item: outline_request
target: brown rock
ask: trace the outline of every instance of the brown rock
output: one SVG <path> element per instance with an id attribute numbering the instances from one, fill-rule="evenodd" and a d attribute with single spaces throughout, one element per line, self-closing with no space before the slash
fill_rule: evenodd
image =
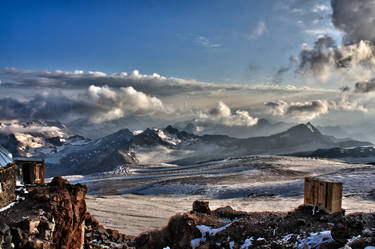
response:
<path id="1" fill-rule="evenodd" d="M 361 233 L 364 227 L 364 223 L 362 218 L 361 215 L 358 215 L 354 214 L 352 215 L 344 216 L 336 222 L 331 232 L 334 240 L 343 245 L 347 242 L 347 240 Z"/>
<path id="2" fill-rule="evenodd" d="M 193 205 L 193 211 L 195 212 L 202 213 L 211 214 L 211 211 L 209 207 L 209 202 L 207 201 L 196 200 L 195 202 L 194 200 L 192 207 Z"/>

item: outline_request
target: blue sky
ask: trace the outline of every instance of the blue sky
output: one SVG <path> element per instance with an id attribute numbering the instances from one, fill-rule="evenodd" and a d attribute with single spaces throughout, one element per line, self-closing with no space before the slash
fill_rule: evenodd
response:
<path id="1" fill-rule="evenodd" d="M 209 124 L 215 123 L 230 127 L 255 125 L 259 118 L 267 118 L 275 122 L 313 122 L 326 125 L 375 122 L 375 34 L 373 20 L 375 9 L 372 0 L 353 1 L 349 0 L 256 0 L 134 1 L 29 1 L 1 0 L 0 5 L 0 109 L 3 119 L 58 119 L 67 123 L 80 118 L 92 123 L 103 123 L 121 120 L 125 126 L 132 122 L 136 128 L 140 122 L 148 126 L 173 123 L 177 121 L 196 119 Z"/>
<path id="2" fill-rule="evenodd" d="M 204 81 L 250 83 L 270 80 L 278 69 L 287 63 L 290 56 L 297 55 L 302 43 L 310 43 L 318 36 L 305 33 L 309 29 L 318 29 L 330 22 L 328 10 L 313 12 L 307 9 L 319 4 L 330 6 L 326 1 L 307 1 L 305 5 L 294 1 L 236 1 L 222 0 L 200 1 L 79 1 L 2 1 L 0 11 L 0 68 L 8 67 L 37 70 L 87 70 L 109 72 L 131 71 L 137 69 L 144 73 L 158 73 L 164 75 Z M 321 23 L 313 25 L 312 21 L 322 19 Z"/>

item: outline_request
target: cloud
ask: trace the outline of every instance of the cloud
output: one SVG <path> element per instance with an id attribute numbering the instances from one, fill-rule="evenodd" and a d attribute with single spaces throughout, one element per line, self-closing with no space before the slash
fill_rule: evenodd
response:
<path id="1" fill-rule="evenodd" d="M 375 80 L 374 78 L 368 81 L 362 82 L 357 82 L 355 85 L 355 92 L 358 93 L 367 93 L 375 91 Z"/>
<path id="2" fill-rule="evenodd" d="M 272 115 L 276 116 L 285 117 L 289 117 L 296 120 L 301 121 L 309 121 L 315 119 L 324 114 L 328 114 L 332 111 L 351 111 L 368 112 L 368 109 L 361 104 L 360 103 L 360 99 L 356 99 L 352 96 L 347 88 L 344 88 L 336 100 L 326 100 L 326 99 L 301 102 L 288 102 L 281 100 L 266 102 L 265 105 L 269 110 Z"/>
<path id="3" fill-rule="evenodd" d="M 266 25 L 264 21 L 260 20 L 262 21 L 259 21 L 255 28 L 253 30 L 249 37 L 253 39 L 255 39 L 263 35 L 263 34 L 267 32 L 267 30 L 268 30 Z"/>
<path id="4" fill-rule="evenodd" d="M 340 89 L 341 91 L 339 95 L 339 98 L 334 102 L 335 106 L 333 106 L 337 109 L 345 111 L 358 111 L 366 113 L 369 110 L 360 102 L 364 99 L 350 91 L 350 88 L 347 86 L 345 86 Z"/>
<path id="5" fill-rule="evenodd" d="M 306 29 L 303 31 L 307 34 L 315 36 L 323 36 L 328 34 L 332 35 L 336 35 L 338 33 L 335 29 L 329 28 L 320 28 L 316 29 Z"/>
<path id="6" fill-rule="evenodd" d="M 251 116 L 247 111 L 241 110 L 237 110 L 233 112 L 228 105 L 221 101 L 219 101 L 217 105 L 213 108 L 207 112 L 202 112 L 198 113 L 198 117 L 194 121 L 197 125 L 202 126 L 213 125 L 211 124 L 230 126 L 252 126 L 258 123 L 258 119 Z"/>
<path id="7" fill-rule="evenodd" d="M 345 44 L 356 44 L 362 41 L 369 41 L 373 43 L 375 42 L 375 4 L 373 0 L 363 0 L 359 1 L 347 0 L 331 0 L 331 6 L 333 11 L 332 16 L 332 22 L 336 28 L 345 33 Z"/>
<path id="8" fill-rule="evenodd" d="M 292 69 L 295 64 L 296 63 L 298 62 L 298 58 L 293 56 L 290 56 L 289 61 L 289 65 L 285 66 L 281 66 L 277 72 L 276 73 L 274 77 L 274 81 L 282 81 L 282 76 L 286 73 Z"/>
<path id="9" fill-rule="evenodd" d="M 327 114 L 329 110 L 330 103 L 325 100 L 316 100 L 304 102 L 296 102 L 288 103 L 279 99 L 278 101 L 265 103 L 265 106 L 269 108 L 272 114 L 276 116 L 287 116 L 285 115 L 291 116 L 299 120 L 305 121 L 306 120 L 310 120 L 314 119 L 318 117 L 322 114 Z"/>
<path id="10" fill-rule="evenodd" d="M 304 14 L 305 12 L 306 11 L 300 8 L 294 8 L 292 9 L 291 10 L 292 13 Z"/>
<path id="11" fill-rule="evenodd" d="M 350 91 L 350 87 L 346 86 L 342 87 L 339 89 L 343 92 L 349 92 Z"/>
<path id="12" fill-rule="evenodd" d="M 311 75 L 323 81 L 329 80 L 333 72 L 348 73 L 359 77 L 366 71 L 375 66 L 374 48 L 371 43 L 365 41 L 361 41 L 357 44 L 338 46 L 332 38 L 328 36 L 322 36 L 314 43 L 314 47 L 312 48 L 307 47 L 303 48 L 299 55 L 300 59 L 299 72 Z"/>
<path id="13" fill-rule="evenodd" d="M 310 28 L 304 29 L 304 33 L 316 36 L 318 36 L 312 47 L 304 46 L 299 54 L 300 61 L 297 72 L 307 76 L 311 76 L 323 82 L 327 82 L 334 77 L 360 81 L 368 80 L 373 74 L 375 63 L 375 4 L 373 0 L 354 1 L 350 0 L 331 0 L 331 4 L 332 14 L 331 19 L 334 29 L 328 27 L 320 28 Z M 308 1 L 308 5 L 314 13 L 326 12 L 331 9 L 326 5 L 317 3 L 311 5 L 313 1 Z M 334 39 L 330 35 L 336 37 L 341 31 L 344 38 L 342 44 L 338 45 Z M 322 18 L 314 20 L 313 25 L 318 24 Z"/>
<path id="14" fill-rule="evenodd" d="M 33 96 L 30 100 L 22 101 L 12 98 L 4 98 L 0 99 L 0 111 L 2 114 L 2 119 L 10 120 L 15 119 L 23 119 L 27 120 L 34 119 L 60 120 L 65 118 L 78 117 L 86 117 L 93 122 L 101 122 L 118 119 L 130 115 L 137 115 L 157 113 L 162 113 L 168 110 L 159 99 L 135 90 L 131 87 L 121 88 L 115 91 L 107 86 L 100 87 L 91 85 L 84 94 L 79 95 L 78 98 L 67 97 L 62 92 L 47 92 Z"/>
<path id="15" fill-rule="evenodd" d="M 3 115 L 2 119 L 19 119 L 24 120 L 37 119 L 58 120 L 64 122 L 69 122 L 79 119 L 89 120 L 93 123 L 111 121 L 119 120 L 129 127 L 129 120 L 146 123 L 150 125 L 168 124 L 183 120 L 198 119 L 203 122 L 208 122 L 230 126 L 251 126 L 256 122 L 256 118 L 249 114 L 248 109 L 242 108 L 244 101 L 249 105 L 245 108 L 251 108 L 251 112 L 264 113 L 264 98 L 273 99 L 277 96 L 282 96 L 286 99 L 294 98 L 297 94 L 302 99 L 309 99 L 309 95 L 320 96 L 329 96 L 333 94 L 338 94 L 336 90 L 305 87 L 299 87 L 292 85 L 278 85 L 270 83 L 255 85 L 210 83 L 171 77 L 165 77 L 155 73 L 150 75 L 141 74 L 137 69 L 130 73 L 118 73 L 86 72 L 78 70 L 72 72 L 60 71 L 46 71 L 42 72 L 7 68 L 0 71 L 4 80 L 0 94 L 0 111 Z M 230 115 L 205 109 L 215 104 L 220 100 L 231 103 Z M 8 95 L 3 90 L 10 91 Z"/>
<path id="16" fill-rule="evenodd" d="M 27 133 L 36 134 L 34 133 L 42 134 L 49 137 L 57 137 L 55 136 L 63 137 L 65 133 L 64 127 L 60 127 L 59 125 L 55 126 L 52 124 L 48 123 L 48 127 L 43 124 L 36 122 L 30 122 L 26 127 L 24 123 L 21 123 L 17 120 L 1 120 L 0 123 L 0 133 L 6 134 L 17 133 Z"/>
<path id="17" fill-rule="evenodd" d="M 324 89 L 316 89 L 304 87 L 298 87 L 291 85 L 281 85 L 262 84 L 256 85 L 234 84 L 228 84 L 204 82 L 193 80 L 189 80 L 173 77 L 165 77 L 156 73 L 152 74 L 141 74 L 137 69 L 130 73 L 123 72 L 110 74 L 101 72 L 86 72 L 79 70 L 71 72 L 63 71 L 59 70 L 55 71 L 45 71 L 41 72 L 28 70 L 23 70 L 12 68 L 5 68 L 0 71 L 0 76 L 2 76 L 7 80 L 3 81 L 2 87 L 6 88 L 23 89 L 45 89 L 78 90 L 86 91 L 90 85 L 101 86 L 107 86 L 114 89 L 118 89 L 122 87 L 132 87 L 136 90 L 144 93 L 158 97 L 164 97 L 180 95 L 186 95 L 198 93 L 208 93 L 219 90 L 222 91 L 271 91 L 299 92 L 302 91 L 328 91 Z"/>
<path id="18" fill-rule="evenodd" d="M 316 13 L 321 12 L 329 11 L 330 7 L 329 9 L 329 6 L 322 4 L 317 4 L 312 8 L 312 12 Z"/>
<path id="19" fill-rule="evenodd" d="M 144 113 L 149 114 L 155 112 L 165 112 L 166 110 L 161 100 L 155 97 L 148 96 L 142 92 L 137 91 L 132 87 L 121 88 L 116 91 L 111 89 L 107 86 L 100 87 L 92 85 L 88 88 L 88 92 L 89 102 L 94 106 L 100 106 L 98 113 L 97 113 L 91 117 L 91 120 L 98 123 L 122 118 L 127 115 L 137 113 L 137 114 Z"/>
<path id="20" fill-rule="evenodd" d="M 194 38 L 194 41 L 198 44 L 204 47 L 209 48 L 218 48 L 222 46 L 222 44 L 214 43 L 211 42 L 210 39 L 204 36 L 198 36 Z"/>
<path id="21" fill-rule="evenodd" d="M 21 101 L 14 98 L 9 97 L 0 99 L 0 111 L 2 114 L 2 119 L 10 120 L 13 119 L 54 119 L 65 118 L 73 109 L 78 114 L 83 113 L 89 110 L 89 109 L 86 103 L 82 103 L 76 100 L 71 99 L 65 96 L 60 93 L 44 93 L 33 96 L 29 101 Z"/>

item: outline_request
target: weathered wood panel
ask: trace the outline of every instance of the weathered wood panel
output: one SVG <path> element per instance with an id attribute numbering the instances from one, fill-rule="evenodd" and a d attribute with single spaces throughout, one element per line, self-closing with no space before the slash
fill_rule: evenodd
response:
<path id="1" fill-rule="evenodd" d="M 338 182 L 334 182 L 316 178 L 310 177 L 306 177 L 304 185 L 304 205 L 311 205 L 318 206 L 325 209 L 330 212 L 336 212 L 341 210 L 342 200 L 342 183 Z"/>

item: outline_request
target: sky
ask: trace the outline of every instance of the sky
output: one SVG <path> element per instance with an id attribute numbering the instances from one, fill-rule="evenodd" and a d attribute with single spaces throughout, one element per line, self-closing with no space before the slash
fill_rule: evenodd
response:
<path id="1" fill-rule="evenodd" d="M 333 28 L 324 26 L 330 23 L 329 17 L 328 2 L 302 4 L 279 1 L 230 1 L 226 0 L 198 1 L 14 1 L 5 1 L 1 2 L 1 36 L 0 40 L 1 52 L 0 67 L 10 67 L 35 70 L 57 70 L 72 71 L 76 70 L 99 71 L 110 73 L 131 71 L 137 69 L 146 74 L 156 73 L 170 77 L 178 77 L 203 81 L 247 83 L 270 80 L 272 75 L 278 68 L 287 63 L 290 56 L 297 53 L 302 43 L 312 41 L 318 33 L 325 29 L 334 32 Z M 326 6 L 306 14 L 301 12 L 301 5 L 312 6 Z M 313 24 L 314 20 L 320 23 Z"/>
<path id="2" fill-rule="evenodd" d="M 329 125 L 375 122 L 373 94 L 375 87 L 373 71 L 375 64 L 374 50 L 375 34 L 375 0 L 271 0 L 139 1 L 11 1 L 3 0 L 0 4 L 0 110 L 3 114 L 2 120 L 56 119 L 67 123 L 81 118 L 92 124 L 101 124 L 119 120 L 125 123 L 142 121 L 143 126 L 174 122 L 193 119 L 209 124 L 218 124 L 230 127 L 255 125 L 260 118 L 267 118 L 274 121 L 297 122 L 313 121 L 318 124 Z"/>

